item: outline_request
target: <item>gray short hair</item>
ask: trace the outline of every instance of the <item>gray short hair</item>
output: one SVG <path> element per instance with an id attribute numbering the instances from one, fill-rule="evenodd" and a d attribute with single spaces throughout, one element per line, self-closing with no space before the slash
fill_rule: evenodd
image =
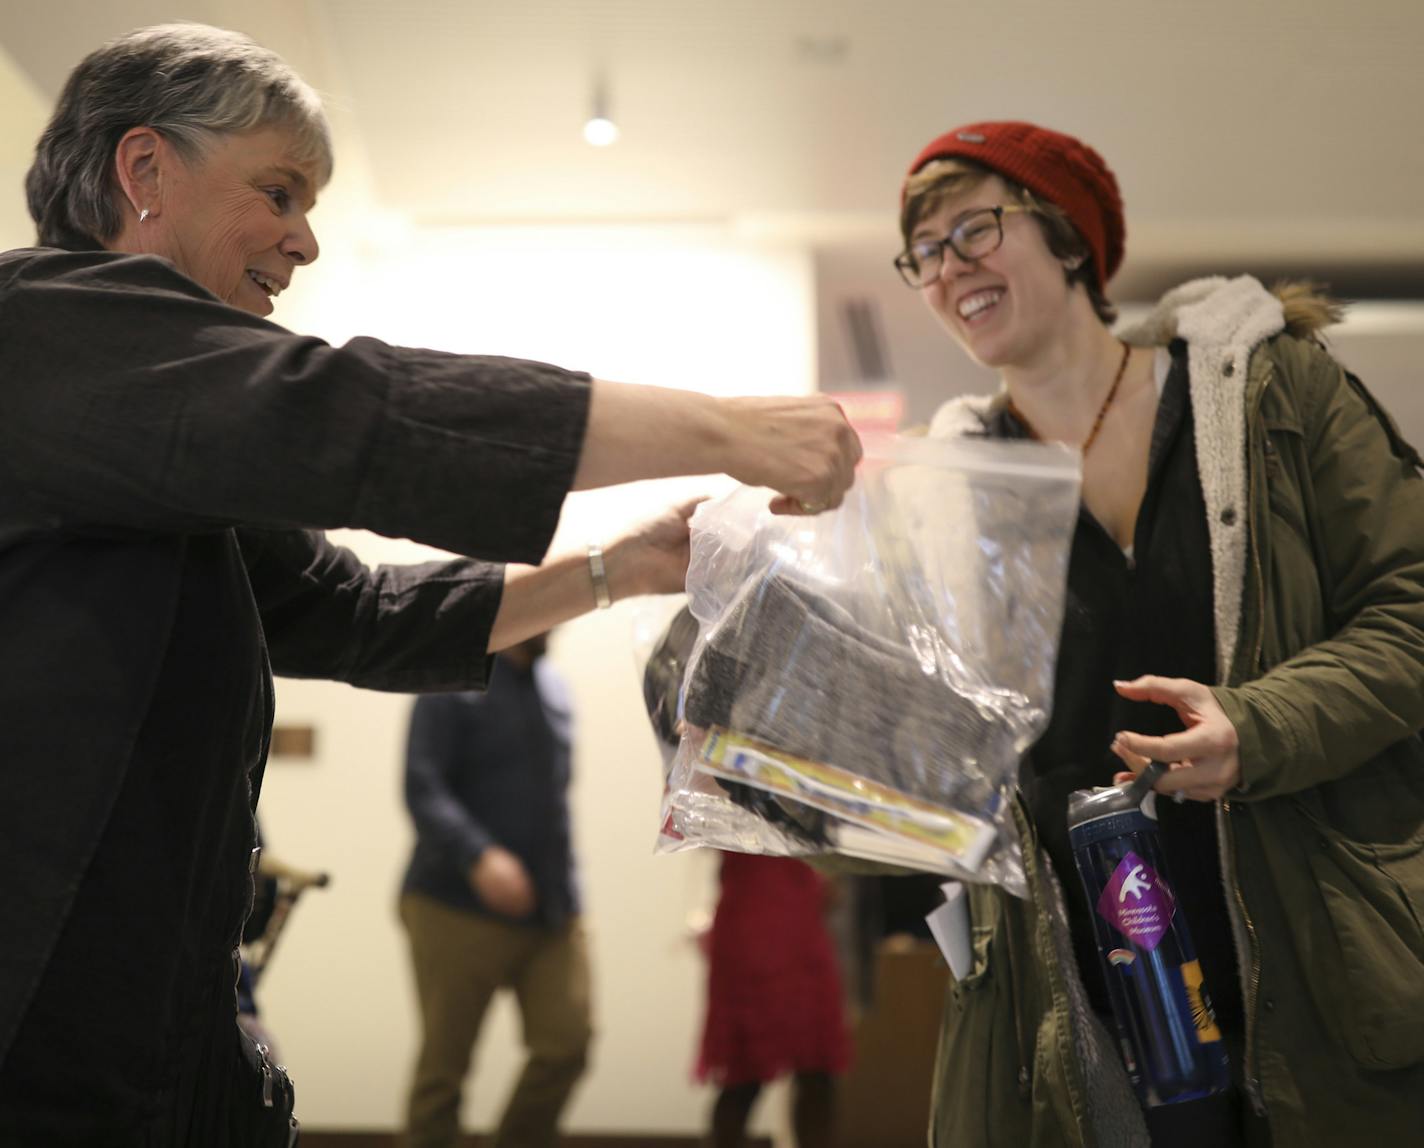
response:
<path id="1" fill-rule="evenodd" d="M 135 126 L 157 129 L 189 159 L 199 158 L 217 135 L 280 126 L 292 133 L 299 161 L 316 166 L 318 187 L 329 181 L 332 167 L 331 133 L 316 93 L 280 57 L 240 34 L 199 24 L 168 24 L 141 29 L 109 42 L 86 57 L 69 76 L 53 116 L 40 139 L 25 184 L 29 213 L 37 224 L 39 244 L 72 249 L 98 249 L 120 232 L 121 218 L 115 195 L 114 153 L 121 137 Z"/>

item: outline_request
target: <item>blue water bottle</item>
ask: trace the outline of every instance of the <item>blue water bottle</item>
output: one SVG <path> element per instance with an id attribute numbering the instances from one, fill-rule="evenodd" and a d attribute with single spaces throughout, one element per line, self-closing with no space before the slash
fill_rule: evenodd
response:
<path id="1" fill-rule="evenodd" d="M 1093 920 L 1102 967 L 1128 1073 L 1143 1105 L 1149 1107 L 1196 1099 L 1226 1090 L 1230 1082 L 1227 1059 L 1186 922 L 1175 903 L 1155 813 L 1155 797 L 1150 788 L 1166 767 L 1155 762 L 1128 786 L 1075 791 L 1068 800 L 1070 840 Z"/>

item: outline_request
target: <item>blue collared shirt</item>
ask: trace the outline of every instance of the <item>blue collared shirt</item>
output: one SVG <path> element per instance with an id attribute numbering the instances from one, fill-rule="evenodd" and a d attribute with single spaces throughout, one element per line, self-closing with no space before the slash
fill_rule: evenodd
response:
<path id="1" fill-rule="evenodd" d="M 457 909 L 497 917 L 472 889 L 467 875 L 485 848 L 496 844 L 516 855 L 528 870 L 538 898 L 529 922 L 553 928 L 579 912 L 567 794 L 570 777 L 571 711 L 566 684 L 543 657 L 528 671 L 498 659 L 487 691 L 423 695 L 417 699 L 410 722 L 404 794 L 417 831 L 417 844 L 403 883 L 403 891 L 423 893 Z"/>

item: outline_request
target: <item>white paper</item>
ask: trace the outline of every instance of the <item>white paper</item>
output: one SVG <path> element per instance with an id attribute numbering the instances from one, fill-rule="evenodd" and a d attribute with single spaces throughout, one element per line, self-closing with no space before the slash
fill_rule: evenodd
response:
<path id="1" fill-rule="evenodd" d="M 972 972 L 972 946 L 967 897 L 963 883 L 952 881 L 941 884 L 946 901 L 926 916 L 927 923 L 956 980 L 962 980 Z"/>

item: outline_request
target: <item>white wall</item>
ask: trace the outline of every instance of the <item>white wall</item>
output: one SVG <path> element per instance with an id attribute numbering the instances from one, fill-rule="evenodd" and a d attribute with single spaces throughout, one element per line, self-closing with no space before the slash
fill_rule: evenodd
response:
<path id="1" fill-rule="evenodd" d="M 26 210 L 23 193 L 23 179 L 33 156 L 34 145 L 47 120 L 48 108 L 30 82 L 4 50 L 0 47 L 0 252 L 34 243 L 34 228 Z"/>
<path id="2" fill-rule="evenodd" d="M 506 230 L 431 234 L 388 220 L 324 219 L 316 217 L 329 261 L 302 273 L 275 318 L 292 327 L 338 340 L 358 331 L 409 344 L 541 358 L 609 377 L 727 393 L 806 392 L 814 383 L 812 275 L 806 253 L 741 244 L 712 229 Z M 290 863 L 333 871 L 334 886 L 308 895 L 294 915 L 260 996 L 297 1082 L 308 1127 L 396 1127 L 416 1037 L 413 990 L 393 905 L 412 837 L 398 789 L 408 698 L 367 693 L 334 684 L 280 681 L 277 722 L 313 724 L 319 753 L 312 763 L 272 761 L 261 807 L 271 850 Z M 572 682 L 578 715 L 573 806 L 595 970 L 598 1037 L 593 1066 L 568 1116 L 572 1131 L 700 1132 L 711 1094 L 688 1080 L 701 1018 L 703 966 L 686 937 L 687 917 L 711 902 L 715 869 L 707 854 L 654 857 L 661 765 L 643 709 L 632 633 L 641 611 L 630 603 L 566 626 L 556 636 L 551 655 Z M 694 480 L 573 496 L 561 521 L 555 548 L 609 536 L 643 511 L 708 482 Z M 508 1005 L 491 1016 L 465 1118 L 471 1128 L 490 1127 L 519 1062 L 517 1024 Z M 359 533 L 341 536 L 371 562 L 425 557 L 415 546 Z M 775 1122 L 773 1104 L 758 1114 L 764 1130 Z"/>

